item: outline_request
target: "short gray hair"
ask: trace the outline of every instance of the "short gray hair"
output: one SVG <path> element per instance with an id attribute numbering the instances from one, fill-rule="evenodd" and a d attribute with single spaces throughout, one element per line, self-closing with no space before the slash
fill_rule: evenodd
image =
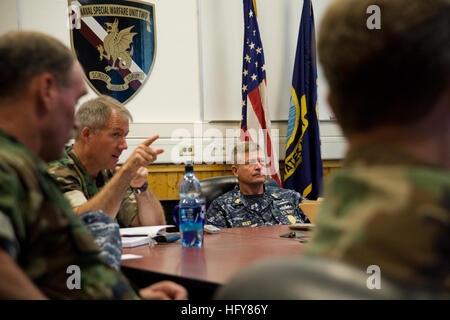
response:
<path id="1" fill-rule="evenodd" d="M 133 121 L 131 113 L 120 102 L 113 98 L 105 95 L 102 95 L 94 99 L 88 100 L 79 107 L 76 113 L 76 119 L 80 122 L 80 126 L 74 131 L 74 139 L 79 139 L 81 132 L 84 127 L 92 129 L 95 133 L 102 129 L 107 125 L 111 113 L 114 109 L 123 119 L 128 119 L 129 121 Z"/>
<path id="2" fill-rule="evenodd" d="M 233 149 L 234 165 L 242 164 L 245 163 L 241 160 L 245 160 L 245 154 L 255 151 L 257 151 L 261 150 L 260 146 L 257 143 L 249 141 L 245 141 L 243 142 L 239 142 Z"/>

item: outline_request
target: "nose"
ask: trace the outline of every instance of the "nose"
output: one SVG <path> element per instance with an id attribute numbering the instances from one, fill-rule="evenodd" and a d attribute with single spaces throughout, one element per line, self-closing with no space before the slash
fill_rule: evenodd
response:
<path id="1" fill-rule="evenodd" d="M 257 161 L 254 165 L 254 170 L 258 171 L 259 173 L 263 168 L 263 164 L 262 166 L 261 162 Z"/>
<path id="2" fill-rule="evenodd" d="M 119 147 L 121 150 L 125 150 L 128 149 L 127 143 L 126 141 L 126 137 L 123 137 L 121 140 Z"/>
<path id="3" fill-rule="evenodd" d="M 264 167 L 264 165 L 262 161 L 260 160 L 258 160 L 255 164 L 258 169 L 260 169 Z"/>

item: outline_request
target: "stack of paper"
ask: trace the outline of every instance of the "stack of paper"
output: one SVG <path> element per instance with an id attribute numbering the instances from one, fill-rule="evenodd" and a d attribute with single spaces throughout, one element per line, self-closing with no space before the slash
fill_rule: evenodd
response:
<path id="1" fill-rule="evenodd" d="M 122 261 L 134 259 L 139 259 L 144 257 L 140 255 L 128 254 L 123 254 L 121 257 L 121 259 Z"/>
<path id="2" fill-rule="evenodd" d="M 120 233 L 122 237 L 122 247 L 125 248 L 134 247 L 144 245 L 148 245 L 151 238 L 157 235 L 158 231 L 164 228 L 171 227 L 175 227 L 172 225 L 161 225 L 157 226 L 136 227 L 128 228 L 121 228 Z"/>
<path id="3" fill-rule="evenodd" d="M 137 247 L 135 246 L 147 245 L 149 244 L 150 238 L 148 237 L 122 237 L 122 247 L 124 248 Z"/>

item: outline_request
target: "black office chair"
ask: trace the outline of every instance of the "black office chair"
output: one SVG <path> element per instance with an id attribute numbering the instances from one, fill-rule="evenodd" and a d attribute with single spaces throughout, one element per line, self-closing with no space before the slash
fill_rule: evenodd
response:
<path id="1" fill-rule="evenodd" d="M 219 196 L 233 189 L 237 183 L 237 178 L 234 176 L 218 176 L 199 180 L 202 193 L 202 197 L 203 197 L 205 201 L 206 209 L 207 209 L 213 200 Z"/>
<path id="2" fill-rule="evenodd" d="M 200 180 L 200 184 L 202 193 L 202 197 L 203 197 L 205 201 L 206 209 L 207 209 L 213 200 L 219 196 L 227 192 L 232 190 L 238 182 L 236 176 L 217 176 Z M 278 187 L 278 185 L 274 179 L 268 177 L 265 182 L 265 186 L 273 186 Z"/>
<path id="3" fill-rule="evenodd" d="M 409 299 L 449 299 L 449 295 L 444 295 L 443 293 L 427 291 L 422 288 L 418 288 L 394 282 L 381 272 L 380 282 L 381 289 L 369 289 L 367 283 L 368 279 L 372 274 L 361 268 L 337 261 L 320 258 L 301 257 L 297 258 L 279 258 L 275 260 L 267 260 L 257 263 L 242 271 L 231 279 L 229 283 L 219 288 L 214 295 L 214 299 L 219 300 L 336 300 Z"/>

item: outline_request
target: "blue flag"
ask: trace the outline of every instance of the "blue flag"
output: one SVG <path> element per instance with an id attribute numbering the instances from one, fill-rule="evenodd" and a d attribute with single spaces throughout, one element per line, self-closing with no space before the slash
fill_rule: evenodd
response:
<path id="1" fill-rule="evenodd" d="M 321 194 L 323 171 L 320 147 L 320 139 L 317 112 L 317 72 L 315 46 L 315 36 L 313 10 L 311 0 L 304 0 L 297 45 L 291 92 L 292 94 L 289 115 L 285 163 L 285 170 L 283 187 L 296 190 L 304 196 L 311 200 L 315 200 Z"/>

